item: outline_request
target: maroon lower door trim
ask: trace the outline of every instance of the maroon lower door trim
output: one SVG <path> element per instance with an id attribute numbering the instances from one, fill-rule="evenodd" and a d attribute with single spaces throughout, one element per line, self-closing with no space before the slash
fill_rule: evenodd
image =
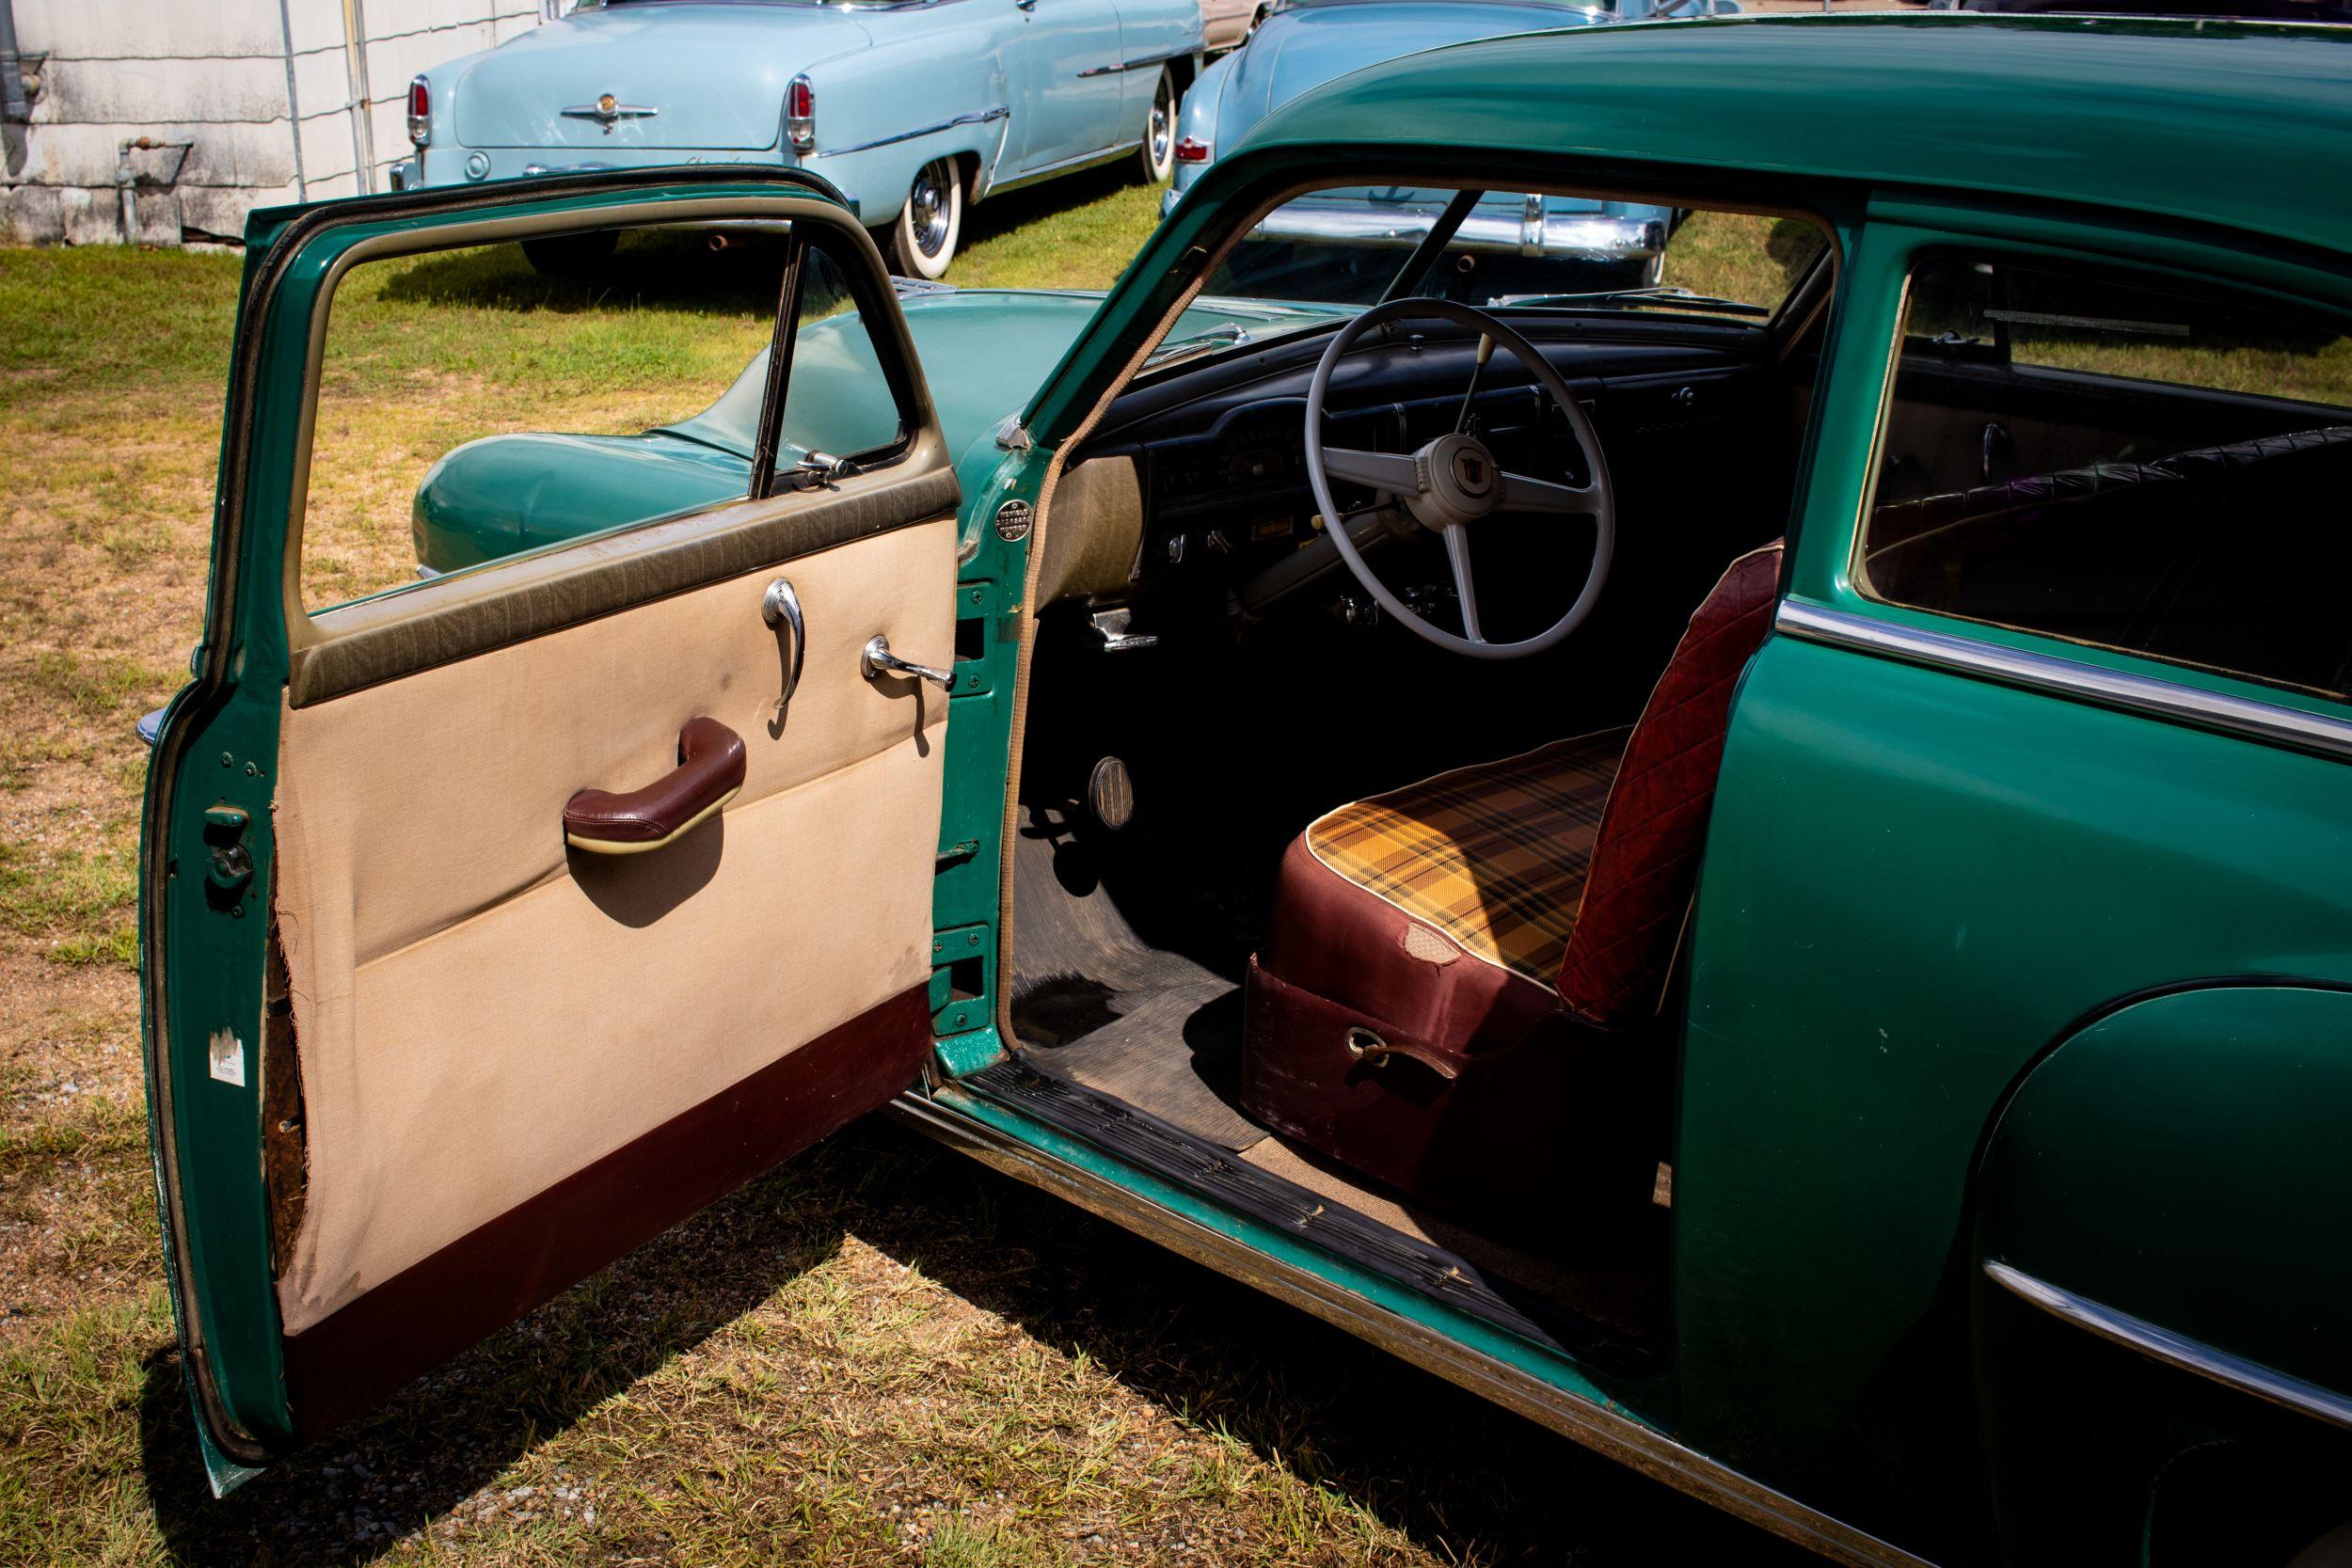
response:
<path id="1" fill-rule="evenodd" d="M 932 1039 L 927 988 L 917 987 L 827 1032 L 728 1090 L 666 1122 L 403 1272 L 283 1344 L 288 1393 L 297 1430 L 314 1438 L 368 1411 L 413 1380 L 671 1226 L 889 1100 L 915 1080 Z"/>

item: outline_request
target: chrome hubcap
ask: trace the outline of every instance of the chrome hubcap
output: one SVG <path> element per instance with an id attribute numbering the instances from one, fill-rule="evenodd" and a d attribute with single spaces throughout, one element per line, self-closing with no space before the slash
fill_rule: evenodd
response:
<path id="1" fill-rule="evenodd" d="M 924 166 L 915 176 L 909 198 L 909 230 L 916 246 L 926 257 L 938 256 L 947 240 L 947 179 L 952 177 L 939 162 Z"/>
<path id="2" fill-rule="evenodd" d="M 1168 163 L 1172 143 L 1172 85 L 1163 78 L 1152 103 L 1148 131 L 1151 155 L 1153 168 L 1165 166 Z"/>

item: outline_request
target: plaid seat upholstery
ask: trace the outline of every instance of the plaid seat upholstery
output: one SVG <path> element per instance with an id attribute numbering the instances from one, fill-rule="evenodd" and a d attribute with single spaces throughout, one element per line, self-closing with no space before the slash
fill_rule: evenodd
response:
<path id="1" fill-rule="evenodd" d="M 1519 755 L 1454 770 L 1340 807 L 1311 824 L 1305 841 L 1313 858 L 1333 873 L 1438 931 L 1464 951 L 1550 990 L 1576 919 L 1600 819 L 1628 736 L 1621 729 L 1554 742 Z"/>

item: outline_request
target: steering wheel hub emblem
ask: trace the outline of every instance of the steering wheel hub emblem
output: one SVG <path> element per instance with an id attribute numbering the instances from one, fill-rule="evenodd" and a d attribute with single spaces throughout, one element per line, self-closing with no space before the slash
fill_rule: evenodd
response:
<path id="1" fill-rule="evenodd" d="M 1416 454 L 1415 465 L 1420 495 L 1405 498 L 1408 508 L 1427 527 L 1441 529 L 1473 521 L 1493 510 L 1498 495 L 1498 466 L 1479 439 L 1467 434 L 1451 433 L 1436 438 Z"/>

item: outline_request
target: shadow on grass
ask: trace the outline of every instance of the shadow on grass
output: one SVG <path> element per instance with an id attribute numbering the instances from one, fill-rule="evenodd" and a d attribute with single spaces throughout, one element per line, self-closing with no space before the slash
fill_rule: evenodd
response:
<path id="1" fill-rule="evenodd" d="M 966 210 L 959 244 L 963 249 L 1057 214 L 1112 196 L 1137 183 L 1132 161 L 1122 159 L 1113 164 L 993 197 Z"/>
<path id="2" fill-rule="evenodd" d="M 636 309 L 702 315 L 773 315 L 779 302 L 785 249 L 781 237 L 751 234 L 714 253 L 705 233 L 682 230 L 636 230 L 624 233 L 612 256 L 549 274 L 537 270 L 519 245 L 507 244 L 433 253 L 409 261 L 385 263 L 379 296 L 389 302 L 564 313 Z"/>
<path id="3" fill-rule="evenodd" d="M 205 1490 L 176 1353 L 159 1353 L 147 1367 L 140 1413 L 147 1488 L 175 1561 L 370 1561 L 402 1532 L 435 1525 L 547 1438 L 834 1256 L 849 1234 L 1062 1352 L 1084 1353 L 1131 1389 L 1343 1497 L 1446 1560 L 1502 1562 L 1809 1561 L 1788 1548 L 1306 1317 L 1024 1185 L 933 1148 L 914 1134 L 869 1120 L 661 1237 L 401 1395 L 384 1411 L 307 1449 L 221 1502 Z"/>

